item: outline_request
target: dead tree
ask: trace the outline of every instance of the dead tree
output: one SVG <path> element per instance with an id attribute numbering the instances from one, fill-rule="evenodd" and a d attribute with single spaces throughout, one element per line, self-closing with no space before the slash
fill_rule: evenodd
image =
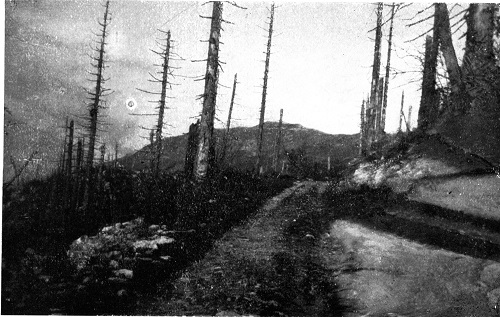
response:
<path id="1" fill-rule="evenodd" d="M 117 140 L 115 143 L 115 157 L 114 166 L 116 169 L 118 162 L 118 153 L 119 145 Z"/>
<path id="2" fill-rule="evenodd" d="M 380 76 L 378 83 L 378 88 L 376 94 L 377 99 L 376 100 L 375 122 L 374 133 L 374 140 L 377 141 L 379 140 L 381 133 L 381 124 L 380 126 L 381 121 L 383 102 L 383 98 L 384 92 L 383 94 L 384 86 L 384 78 Z"/>
<path id="3" fill-rule="evenodd" d="M 263 141 L 264 125 L 265 111 L 267 92 L 267 86 L 269 69 L 269 65 L 271 50 L 272 36 L 273 30 L 274 16 L 274 12 L 275 6 L 273 2 L 270 11 L 270 18 L 268 36 L 265 65 L 264 73 L 262 97 L 260 113 L 259 125 L 257 145 L 257 154 L 256 171 L 259 175 L 263 173 L 262 166 L 262 153 Z"/>
<path id="4" fill-rule="evenodd" d="M 499 4 L 487 3 L 476 3 L 469 6 L 466 16 L 467 29 L 466 38 L 466 44 L 462 67 L 463 71 L 463 78 L 466 85 L 468 95 L 474 100 L 475 104 L 486 103 L 494 104 L 498 102 L 498 87 L 500 84 L 500 72 L 499 67 L 495 65 L 496 61 L 495 52 L 494 38 L 500 34 L 500 19 L 497 14 L 500 9 Z M 497 42 L 497 51 L 500 47 Z M 468 107 L 462 110 L 470 110 Z M 497 97 L 495 98 L 495 92 L 497 92 Z"/>
<path id="5" fill-rule="evenodd" d="M 436 119 L 439 100 L 438 93 L 436 89 L 436 72 L 438 52 L 439 42 L 438 37 L 433 38 L 430 36 L 426 36 L 424 65 L 422 87 L 422 94 L 420 102 L 418 121 L 418 128 L 424 131 L 432 127 Z M 439 36 L 436 27 L 434 34 Z"/>
<path id="6" fill-rule="evenodd" d="M 461 68 L 460 68 L 452 40 L 448 9 L 446 3 L 435 3 L 435 12 L 434 16 L 435 18 L 434 27 L 438 34 L 440 42 L 440 48 L 444 58 L 448 74 L 449 82 L 451 89 L 453 105 L 455 109 L 464 109 L 469 102 L 469 98 L 467 96 Z"/>
<path id="7" fill-rule="evenodd" d="M 412 104 L 409 105 L 408 113 L 407 124 L 406 122 L 407 127 L 407 131 L 410 132 L 411 132 L 411 124 L 412 108 Z"/>
<path id="8" fill-rule="evenodd" d="M 365 125 L 365 100 L 362 101 L 360 116 L 360 131 L 359 150 L 359 155 L 361 156 L 365 156 L 366 154 Z"/>
<path id="9" fill-rule="evenodd" d="M 404 113 L 403 111 L 404 107 L 404 91 L 402 92 L 401 103 L 400 114 L 399 118 L 399 122 L 398 133 L 402 132 L 402 125 Z"/>
<path id="10" fill-rule="evenodd" d="M 72 167 L 73 159 L 73 148 L 74 128 L 74 120 L 71 120 L 68 128 L 69 132 L 69 134 L 67 146 L 67 154 L 66 173 L 69 178 L 72 174 L 73 166 Z"/>
<path id="11" fill-rule="evenodd" d="M 154 95 L 160 95 L 160 100 L 149 101 L 158 104 L 158 115 L 157 124 L 154 128 L 155 132 L 150 132 L 156 135 L 156 147 L 151 142 L 151 155 L 152 159 L 151 164 L 151 170 L 156 177 L 159 173 L 162 150 L 162 136 L 164 121 L 164 115 L 166 107 L 166 92 L 167 88 L 170 84 L 167 77 L 172 73 L 169 64 L 171 52 L 171 31 L 166 32 L 159 30 L 166 35 L 166 44 L 164 45 L 157 43 L 161 50 L 161 51 L 150 50 L 162 59 L 162 67 L 161 71 L 156 73 L 161 74 L 161 79 L 150 73 L 149 74 L 151 77 L 150 82 L 162 84 L 160 93 L 142 89 L 138 89 L 139 91 Z M 153 114 L 139 114 L 146 116 Z"/>
<path id="12" fill-rule="evenodd" d="M 377 21 L 375 39 L 374 55 L 374 59 L 372 73 L 372 78 L 370 96 L 367 114 L 367 151 L 368 153 L 371 149 L 372 144 L 376 137 L 377 129 L 377 102 L 378 100 L 377 93 L 379 85 L 380 72 L 381 60 L 381 53 L 382 25 L 382 21 L 383 3 L 378 3 L 377 10 Z"/>
<path id="13" fill-rule="evenodd" d="M 90 80 L 95 83 L 95 87 L 93 91 L 87 91 L 90 100 L 92 101 L 89 105 L 89 116 L 90 114 L 89 123 L 89 141 L 86 166 L 89 174 L 93 164 L 96 140 L 99 111 L 102 107 L 102 98 L 105 92 L 110 90 L 103 87 L 104 83 L 108 80 L 102 75 L 105 68 L 105 52 L 106 38 L 108 34 L 107 28 L 110 21 L 109 8 L 109 0 L 105 4 L 105 10 L 104 17 L 102 22 L 98 22 L 101 27 L 99 46 L 94 49 L 97 54 L 97 56 L 92 57 L 92 60 L 98 64 L 90 63 L 96 69 L 96 73 L 89 73 L 95 77 L 95 80 Z"/>
<path id="14" fill-rule="evenodd" d="M 215 156 L 214 122 L 218 81 L 219 63 L 219 48 L 221 32 L 222 12 L 223 7 L 221 2 L 214 0 L 211 21 L 211 27 L 209 39 L 209 45 L 205 78 L 205 86 L 203 96 L 203 105 L 199 130 L 198 147 L 193 169 L 194 177 L 198 180 L 203 180 L 214 166 Z"/>
<path id="15" fill-rule="evenodd" d="M 106 93 L 109 89 L 104 88 L 104 84 L 108 79 L 104 78 L 103 73 L 105 66 L 105 52 L 106 38 L 108 34 L 107 28 L 110 21 L 109 6 L 109 0 L 107 0 L 105 4 L 105 11 L 102 23 L 98 22 L 101 28 L 100 31 L 100 38 L 98 43 L 98 47 L 93 48 L 97 56 L 93 56 L 92 60 L 98 64 L 90 63 L 95 68 L 95 72 L 91 72 L 90 75 L 95 76 L 95 80 L 90 80 L 96 84 L 94 90 L 87 90 L 87 92 L 91 101 L 88 105 L 89 109 L 89 119 L 88 134 L 89 142 L 87 154 L 85 191 L 84 198 L 84 205 L 86 210 L 92 210 L 95 202 L 93 197 L 95 189 L 93 168 L 99 113 L 100 109 L 104 108 L 102 100 Z"/>
<path id="16" fill-rule="evenodd" d="M 169 30 L 167 33 L 166 45 L 163 58 L 163 65 L 161 86 L 161 92 L 159 104 L 159 108 L 158 121 L 156 129 L 156 140 L 157 144 L 156 155 L 156 159 L 155 174 L 157 177 L 160 167 L 160 163 L 162 151 L 162 133 L 165 107 L 166 95 L 166 90 L 168 82 L 169 67 L 170 49 L 170 44 L 171 34 Z"/>
<path id="17" fill-rule="evenodd" d="M 150 144 L 150 148 L 149 152 L 150 156 L 150 171 L 152 172 L 154 171 L 155 163 L 154 164 L 155 159 L 154 142 L 155 130 L 154 128 L 150 130 L 150 134 L 149 138 Z"/>
<path id="18" fill-rule="evenodd" d="M 226 155 L 226 151 L 228 150 L 229 142 L 229 138 L 231 119 L 233 109 L 235 94 L 237 82 L 237 74 L 235 74 L 234 78 L 232 94 L 229 110 L 227 122 L 226 126 L 226 130 L 224 135 L 222 148 L 221 159 L 220 157 L 221 164 L 224 164 L 225 157 Z"/>
<path id="19" fill-rule="evenodd" d="M 280 117 L 277 130 L 275 145 L 274 157 L 273 162 L 273 168 L 276 173 L 278 168 L 278 163 L 281 155 L 282 141 L 282 129 L 283 109 L 280 109 Z"/>
<path id="20" fill-rule="evenodd" d="M 6 189 L 13 184 L 15 180 L 19 178 L 25 169 L 29 164 L 33 160 L 34 156 L 38 154 L 38 151 L 33 151 L 30 155 L 28 159 L 26 159 L 24 164 L 23 165 L 20 169 L 18 169 L 13 178 L 9 181 L 5 183 L 4 182 L 3 188 Z"/>
<path id="21" fill-rule="evenodd" d="M 389 31 L 388 46 L 387 60 L 386 67 L 385 80 L 384 84 L 385 84 L 383 91 L 383 102 L 381 114 L 380 129 L 381 132 L 385 132 L 386 111 L 387 105 L 388 90 L 389 82 L 390 69 L 391 53 L 392 44 L 393 26 L 395 10 L 395 5 L 393 2 L 391 9 L 390 27 Z"/>
<path id="22" fill-rule="evenodd" d="M 191 177 L 195 175 L 193 173 L 194 169 L 194 163 L 196 158 L 198 141 L 199 133 L 200 120 L 197 120 L 197 122 L 190 125 L 188 135 L 188 140 L 185 159 L 184 172 L 187 177 Z"/>

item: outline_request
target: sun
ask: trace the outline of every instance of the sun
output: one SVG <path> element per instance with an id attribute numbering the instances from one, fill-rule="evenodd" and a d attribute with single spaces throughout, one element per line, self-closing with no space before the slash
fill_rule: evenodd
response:
<path id="1" fill-rule="evenodd" d="M 133 98 L 128 98 L 125 102 L 125 106 L 126 106 L 128 110 L 133 110 L 137 107 L 137 103 L 135 99 Z"/>

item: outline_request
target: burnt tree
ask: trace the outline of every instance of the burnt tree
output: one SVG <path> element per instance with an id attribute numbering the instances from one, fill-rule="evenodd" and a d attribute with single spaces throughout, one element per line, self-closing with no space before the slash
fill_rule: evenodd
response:
<path id="1" fill-rule="evenodd" d="M 231 99 L 226 126 L 226 129 L 224 134 L 222 147 L 221 152 L 220 160 L 221 164 L 225 164 L 226 151 L 228 150 L 229 143 L 229 139 L 231 120 L 234 103 L 236 89 L 237 81 L 237 74 L 235 74 L 234 79 L 232 93 Z"/>
<path id="2" fill-rule="evenodd" d="M 275 6 L 273 2 L 270 11 L 270 17 L 266 55 L 264 74 L 263 83 L 263 88 L 261 105 L 260 112 L 259 124 L 257 144 L 257 154 L 256 171 L 259 175 L 263 173 L 262 160 L 262 153 L 263 141 L 264 125 L 265 111 L 267 92 L 267 88 L 271 48 L 273 28 L 274 18 L 274 12 Z"/>
<path id="3" fill-rule="evenodd" d="M 216 100 L 218 83 L 219 61 L 219 49 L 221 32 L 222 12 L 223 7 L 221 2 L 214 0 L 211 20 L 211 24 L 207 62 L 205 77 L 205 86 L 203 96 L 203 105 L 199 129 L 199 133 L 197 151 L 193 169 L 194 177 L 198 180 L 204 180 L 214 167 L 215 159 L 215 151 L 214 124 Z"/>
<path id="4" fill-rule="evenodd" d="M 372 73 L 370 96 L 367 108 L 367 116 L 366 120 L 367 124 L 366 131 L 367 129 L 366 137 L 367 141 L 366 148 L 367 153 L 369 153 L 373 142 L 375 141 L 378 127 L 377 128 L 378 106 L 377 108 L 378 98 L 377 94 L 379 86 L 381 61 L 381 50 L 382 28 L 382 21 L 383 3 L 378 3 L 377 8 L 377 20 L 375 37 L 374 58 Z"/>
<path id="5" fill-rule="evenodd" d="M 386 113 L 388 93 L 389 80 L 390 70 L 391 54 L 392 44 L 393 26 L 395 11 L 395 4 L 393 3 L 391 7 L 391 15 L 390 22 L 391 20 L 389 31 L 388 44 L 388 48 L 386 68 L 384 85 L 383 94 L 383 102 L 381 111 L 380 128 L 380 132 L 385 132 Z"/>
<path id="6" fill-rule="evenodd" d="M 283 109 L 280 109 L 280 118 L 278 124 L 276 137 L 274 154 L 273 163 L 273 168 L 275 172 L 277 172 L 279 160 L 281 156 L 282 142 L 282 131 L 283 113 Z"/>

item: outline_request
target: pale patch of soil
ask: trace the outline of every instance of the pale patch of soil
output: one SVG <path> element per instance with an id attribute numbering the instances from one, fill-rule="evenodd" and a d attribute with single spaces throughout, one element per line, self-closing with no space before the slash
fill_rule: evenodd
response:
<path id="1" fill-rule="evenodd" d="M 480 273 L 484 266 L 491 262 L 440 249 L 434 248 L 362 226 L 348 221 L 338 220 L 333 223 L 330 233 L 331 238 L 340 240 L 344 250 L 344 257 L 350 256 L 350 260 L 356 263 L 357 269 L 350 273 L 341 274 L 337 280 L 346 290 L 343 295 L 354 300 L 359 313 L 352 316 L 431 316 L 494 316 L 488 305 L 485 285 L 478 282 Z M 338 261 L 338 256 L 334 255 L 330 261 Z"/>

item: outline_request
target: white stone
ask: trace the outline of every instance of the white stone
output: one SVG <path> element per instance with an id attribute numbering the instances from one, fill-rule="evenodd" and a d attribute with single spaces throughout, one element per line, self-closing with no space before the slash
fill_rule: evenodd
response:
<path id="1" fill-rule="evenodd" d="M 119 270 L 112 271 L 116 277 L 120 277 L 128 279 L 132 279 L 133 277 L 133 271 L 128 269 L 119 269 Z"/>
<path id="2" fill-rule="evenodd" d="M 500 263 L 495 263 L 489 265 L 485 267 L 481 273 L 480 278 L 480 280 L 486 284 L 491 287 L 500 287 Z"/>

